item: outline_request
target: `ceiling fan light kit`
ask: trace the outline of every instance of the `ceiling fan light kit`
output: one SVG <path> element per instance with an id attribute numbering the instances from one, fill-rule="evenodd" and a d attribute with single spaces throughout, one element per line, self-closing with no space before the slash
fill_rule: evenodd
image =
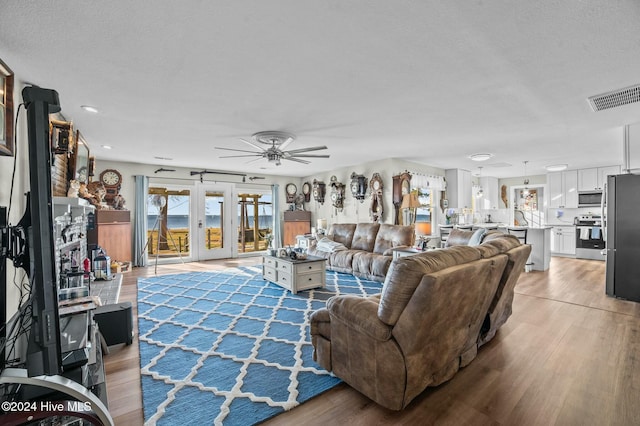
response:
<path id="1" fill-rule="evenodd" d="M 253 141 L 242 139 L 240 140 L 256 149 L 254 151 L 220 147 L 215 147 L 215 149 L 247 153 L 238 155 L 221 156 L 218 158 L 258 157 L 248 162 L 256 161 L 263 158 L 277 166 L 281 165 L 281 160 L 286 160 L 310 165 L 310 161 L 300 158 L 329 158 L 329 155 L 322 155 L 306 154 L 309 152 L 327 149 L 327 146 L 319 146 L 289 150 L 285 149 L 296 139 L 294 134 L 281 131 L 262 131 L 252 135 Z"/>

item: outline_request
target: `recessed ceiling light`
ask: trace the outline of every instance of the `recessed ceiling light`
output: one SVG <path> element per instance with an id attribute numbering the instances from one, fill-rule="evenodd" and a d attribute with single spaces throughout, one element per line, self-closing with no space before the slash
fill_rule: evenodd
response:
<path id="1" fill-rule="evenodd" d="M 469 156 L 470 159 L 474 161 L 484 161 L 488 160 L 493 157 L 493 154 L 487 153 L 477 153 Z"/>
<path id="2" fill-rule="evenodd" d="M 554 164 L 556 165 L 551 165 L 545 166 L 545 169 L 548 171 L 553 172 L 562 171 L 568 168 L 568 165 L 566 164 Z"/>
<path id="3" fill-rule="evenodd" d="M 101 145 L 103 149 L 107 149 L 108 150 L 112 149 L 112 146 L 108 145 Z"/>
<path id="4" fill-rule="evenodd" d="M 89 112 L 93 113 L 97 113 L 99 112 L 97 108 L 93 106 L 87 105 L 82 105 L 81 108 L 86 111 Z"/>

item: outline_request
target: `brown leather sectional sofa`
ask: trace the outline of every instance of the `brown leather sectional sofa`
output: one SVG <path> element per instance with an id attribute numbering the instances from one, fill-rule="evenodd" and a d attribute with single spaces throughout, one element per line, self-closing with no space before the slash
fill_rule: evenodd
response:
<path id="1" fill-rule="evenodd" d="M 311 332 L 315 360 L 324 368 L 332 372 L 351 386 L 383 406 L 393 410 L 403 409 L 428 386 L 436 386 L 452 378 L 460 368 L 469 364 L 475 357 L 480 346 L 492 338 L 511 313 L 514 288 L 531 249 L 530 245 L 522 245 L 514 236 L 491 232 L 479 246 L 458 245 L 398 259 L 391 264 L 381 294 L 367 297 L 348 295 L 334 296 L 327 301 L 327 307 L 314 312 L 311 317 Z"/>
<path id="2" fill-rule="evenodd" d="M 414 227 L 397 225 L 370 223 L 351 224 L 332 224 L 327 237 L 335 242 L 343 244 L 346 249 L 329 252 L 316 249 L 316 242 L 312 242 L 308 250 L 309 254 L 326 258 L 327 269 L 350 274 L 367 279 L 383 282 L 392 260 L 392 248 L 411 246 L 414 242 Z"/>

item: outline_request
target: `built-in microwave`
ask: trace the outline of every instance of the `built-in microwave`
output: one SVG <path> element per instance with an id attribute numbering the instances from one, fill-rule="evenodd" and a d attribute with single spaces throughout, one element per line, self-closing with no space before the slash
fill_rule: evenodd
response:
<path id="1" fill-rule="evenodd" d="M 582 192 L 578 192 L 578 207 L 587 207 L 600 206 L 602 198 L 602 191 L 586 191 Z"/>

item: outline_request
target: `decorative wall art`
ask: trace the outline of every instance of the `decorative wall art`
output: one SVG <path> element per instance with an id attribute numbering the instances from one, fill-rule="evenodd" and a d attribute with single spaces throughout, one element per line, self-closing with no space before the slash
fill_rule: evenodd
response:
<path id="1" fill-rule="evenodd" d="M 364 175 L 359 175 L 352 171 L 351 178 L 351 182 L 350 187 L 353 197 L 362 203 L 365 198 L 367 187 L 367 181 Z"/>
<path id="2" fill-rule="evenodd" d="M 302 193 L 304 196 L 304 200 L 307 204 L 310 201 L 311 197 L 311 184 L 308 182 L 304 182 L 302 186 Z"/>
<path id="3" fill-rule="evenodd" d="M 332 189 L 331 192 L 331 198 L 332 204 L 338 211 L 342 211 L 344 206 L 345 185 L 342 183 L 337 181 L 337 177 L 335 175 L 331 177 L 331 181 L 330 185 Z"/>
<path id="4" fill-rule="evenodd" d="M 325 197 L 326 191 L 326 185 L 324 182 L 314 179 L 313 182 L 313 188 L 312 192 L 313 194 L 314 200 L 322 205 L 324 204 Z"/>
<path id="5" fill-rule="evenodd" d="M 14 79 L 14 75 L 10 68 L 0 59 L 0 156 L 13 156 L 14 152 L 14 125 L 13 102 Z"/>
<path id="6" fill-rule="evenodd" d="M 371 200 L 370 210 L 370 214 L 372 221 L 377 223 L 382 220 L 384 211 L 383 208 L 383 196 L 382 198 L 383 184 L 382 179 L 379 173 L 374 173 L 370 181 L 370 186 L 371 190 L 370 194 Z"/>
<path id="7" fill-rule="evenodd" d="M 294 203 L 295 199 L 296 199 L 297 189 L 296 185 L 293 183 L 289 183 L 285 186 L 286 194 L 286 199 L 287 203 Z"/>

